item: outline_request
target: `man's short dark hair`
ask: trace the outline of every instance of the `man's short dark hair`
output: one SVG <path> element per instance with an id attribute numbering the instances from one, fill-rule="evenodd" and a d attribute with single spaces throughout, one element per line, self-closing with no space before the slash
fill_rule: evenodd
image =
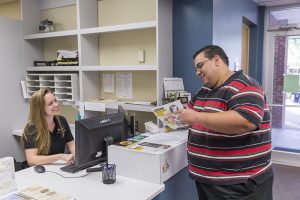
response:
<path id="1" fill-rule="evenodd" d="M 218 55 L 223 61 L 226 65 L 229 65 L 229 60 L 226 54 L 222 48 L 216 45 L 208 45 L 204 47 L 199 50 L 193 55 L 193 59 L 195 59 L 196 56 L 203 52 L 204 52 L 205 57 L 209 59 L 211 59 L 216 55 Z"/>

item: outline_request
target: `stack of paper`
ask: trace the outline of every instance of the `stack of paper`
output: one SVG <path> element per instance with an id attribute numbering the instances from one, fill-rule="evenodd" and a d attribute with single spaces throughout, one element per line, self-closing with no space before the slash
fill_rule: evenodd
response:
<path id="1" fill-rule="evenodd" d="M 30 186 L 20 191 L 19 190 L 19 195 L 23 196 L 27 198 L 33 199 L 44 200 L 73 200 L 75 199 L 67 195 L 60 193 L 57 192 L 57 191 L 38 185 L 32 185 L 34 186 Z"/>
<path id="2" fill-rule="evenodd" d="M 16 183 L 14 179 L 14 165 L 13 167 L 14 162 L 12 157 L 7 157 L 0 159 L 0 197 L 5 195 L 17 189 Z"/>

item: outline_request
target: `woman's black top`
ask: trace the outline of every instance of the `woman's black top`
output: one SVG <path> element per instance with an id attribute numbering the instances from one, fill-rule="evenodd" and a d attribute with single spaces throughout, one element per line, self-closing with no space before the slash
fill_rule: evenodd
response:
<path id="1" fill-rule="evenodd" d="M 67 121 L 63 116 L 57 116 L 57 119 L 55 116 L 54 120 L 55 126 L 53 132 L 50 132 L 51 139 L 50 137 L 51 144 L 48 155 L 63 153 L 65 152 L 65 148 L 66 144 L 67 143 L 74 140 L 74 139 Z M 24 148 L 26 149 L 30 149 L 37 148 L 37 144 L 36 137 L 37 134 L 36 129 L 34 125 L 33 125 L 29 127 L 29 133 L 27 137 L 24 141 Z M 63 130 L 64 130 L 64 137 L 62 137 L 62 131 L 57 120 L 58 117 L 58 121 L 59 120 Z"/>

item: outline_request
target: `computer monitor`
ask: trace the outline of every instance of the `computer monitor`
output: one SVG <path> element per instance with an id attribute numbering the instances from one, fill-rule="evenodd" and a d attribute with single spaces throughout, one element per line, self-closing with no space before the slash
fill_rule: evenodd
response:
<path id="1" fill-rule="evenodd" d="M 118 113 L 116 114 L 112 114 L 99 117 L 88 118 L 80 120 L 75 122 L 75 165 L 79 166 L 91 162 L 98 160 L 105 161 L 107 158 L 107 145 L 111 143 L 115 143 L 127 139 L 128 135 L 127 121 L 124 113 Z"/>

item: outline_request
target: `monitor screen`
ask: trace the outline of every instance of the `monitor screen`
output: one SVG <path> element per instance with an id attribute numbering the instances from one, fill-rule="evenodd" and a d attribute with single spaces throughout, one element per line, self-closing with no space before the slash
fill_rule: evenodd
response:
<path id="1" fill-rule="evenodd" d="M 96 160 L 105 158 L 107 153 L 107 148 L 106 141 L 108 138 L 110 142 L 115 143 L 127 139 L 128 135 L 127 128 L 127 122 L 126 118 L 123 113 L 119 113 L 115 114 L 112 114 L 99 117 L 88 118 L 80 120 L 75 122 L 75 165 L 82 165 Z M 113 141 L 110 139 L 113 138 Z"/>

